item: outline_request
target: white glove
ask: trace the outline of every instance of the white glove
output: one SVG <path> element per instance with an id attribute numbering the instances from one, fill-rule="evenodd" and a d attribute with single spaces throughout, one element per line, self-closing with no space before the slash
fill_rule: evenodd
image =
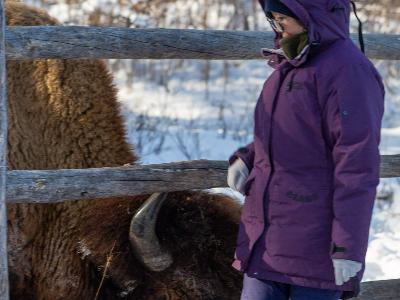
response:
<path id="1" fill-rule="evenodd" d="M 243 160 L 238 157 L 228 169 L 227 184 L 228 182 L 229 187 L 243 194 L 245 194 L 244 193 L 243 189 L 247 178 L 249 174 L 249 171 L 246 165 L 243 161 Z"/>
<path id="2" fill-rule="evenodd" d="M 356 275 L 358 271 L 360 271 L 362 267 L 362 264 L 358 262 L 350 260 L 342 259 L 332 259 L 334 268 L 336 285 L 341 285 L 352 277 Z"/>

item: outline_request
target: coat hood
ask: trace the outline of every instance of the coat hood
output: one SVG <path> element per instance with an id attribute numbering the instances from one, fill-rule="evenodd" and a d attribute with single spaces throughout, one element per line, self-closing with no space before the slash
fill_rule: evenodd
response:
<path id="1" fill-rule="evenodd" d="M 350 0 L 281 0 L 292 12 L 298 16 L 299 20 L 303 23 L 307 30 L 309 39 L 309 46 L 318 47 L 324 47 L 339 39 L 345 39 L 350 38 Z M 279 47 L 279 41 L 282 37 L 282 35 L 275 31 L 275 46 Z M 264 11 L 266 0 L 259 0 L 260 4 Z M 304 54 L 308 53 L 310 51 L 305 51 Z"/>

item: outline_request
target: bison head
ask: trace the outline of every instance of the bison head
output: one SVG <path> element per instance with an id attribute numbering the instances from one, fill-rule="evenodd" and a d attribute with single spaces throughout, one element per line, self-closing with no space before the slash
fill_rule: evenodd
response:
<path id="1" fill-rule="evenodd" d="M 82 259 L 89 261 L 99 276 L 105 275 L 106 279 L 101 288 L 104 295 L 118 291 L 119 295 L 133 299 L 234 299 L 240 295 L 241 285 L 241 274 L 231 267 L 233 258 L 240 213 L 240 204 L 226 196 L 204 192 L 189 192 L 158 193 L 157 194 L 120 199 L 108 199 L 100 200 L 85 213 L 85 221 L 81 224 L 78 250 Z"/>

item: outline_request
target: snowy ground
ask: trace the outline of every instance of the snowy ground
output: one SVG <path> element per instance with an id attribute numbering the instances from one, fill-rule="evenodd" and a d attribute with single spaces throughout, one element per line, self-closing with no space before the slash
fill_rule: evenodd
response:
<path id="1" fill-rule="evenodd" d="M 366 258 L 366 269 L 363 281 L 400 278 L 400 201 L 399 184 L 394 184 L 394 200 L 391 207 L 380 209 L 378 206 L 376 200 L 370 229 L 369 246 Z"/>

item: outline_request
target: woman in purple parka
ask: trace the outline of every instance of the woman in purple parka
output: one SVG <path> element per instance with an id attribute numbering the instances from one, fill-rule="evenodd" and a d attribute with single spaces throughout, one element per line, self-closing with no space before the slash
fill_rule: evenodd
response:
<path id="1" fill-rule="evenodd" d="M 347 299 L 358 295 L 360 283 L 364 272 L 370 222 L 379 178 L 380 155 L 379 150 L 381 123 L 384 111 L 384 89 L 381 77 L 373 65 L 363 53 L 362 32 L 360 36 L 361 52 L 349 37 L 350 0 L 259 0 L 275 32 L 275 49 L 263 48 L 261 52 L 268 59 L 268 63 L 274 70 L 265 82 L 254 111 L 254 139 L 252 143 L 238 149 L 229 157 L 228 186 L 246 195 L 242 210 L 233 267 L 244 273 L 242 299 L 291 300 Z"/>

